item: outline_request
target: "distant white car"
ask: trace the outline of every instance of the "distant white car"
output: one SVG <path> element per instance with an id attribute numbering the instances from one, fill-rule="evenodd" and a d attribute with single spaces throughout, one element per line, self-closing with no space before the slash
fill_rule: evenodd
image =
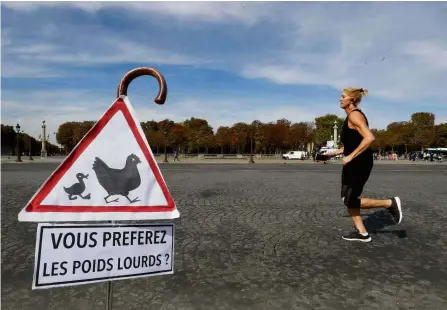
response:
<path id="1" fill-rule="evenodd" d="M 282 155 L 282 158 L 287 160 L 291 160 L 295 159 L 299 160 L 303 158 L 304 160 L 307 156 L 307 152 L 303 151 L 289 151 L 289 152 Z"/>

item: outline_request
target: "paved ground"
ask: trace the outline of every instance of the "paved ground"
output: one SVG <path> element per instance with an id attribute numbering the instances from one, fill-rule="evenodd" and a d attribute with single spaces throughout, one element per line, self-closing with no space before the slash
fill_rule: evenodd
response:
<path id="1" fill-rule="evenodd" d="M 339 197 L 340 165 L 295 165 L 231 165 L 161 164 L 162 171 L 181 213 L 181 218 L 176 220 L 175 275 L 114 282 L 114 309 L 354 309 L 447 309 L 447 208 L 444 200 L 447 195 L 447 165 L 377 165 L 365 191 L 367 196 L 384 197 L 399 194 L 404 204 L 404 216 L 402 225 L 395 226 L 385 211 L 363 211 L 367 226 L 374 240 L 368 244 L 350 243 L 341 239 L 341 234 L 353 226 Z M 31 286 L 33 270 L 36 224 L 18 223 L 16 215 L 40 185 L 57 166 L 53 164 L 2 164 L 2 309 L 104 309 L 106 284 L 96 284 L 32 291 Z"/>

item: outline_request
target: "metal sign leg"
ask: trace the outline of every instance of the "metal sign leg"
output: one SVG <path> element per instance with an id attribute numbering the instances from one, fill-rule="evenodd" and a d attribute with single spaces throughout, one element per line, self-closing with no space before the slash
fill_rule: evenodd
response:
<path id="1" fill-rule="evenodd" d="M 112 310 L 113 292 L 113 288 L 112 281 L 109 280 L 107 283 L 107 293 L 106 306 L 106 310 Z M 114 221 L 110 221 L 111 224 L 114 225 L 115 225 L 115 223 Z"/>
<path id="2" fill-rule="evenodd" d="M 108 281 L 107 284 L 107 295 L 106 306 L 106 310 L 112 310 L 113 292 L 113 290 L 112 281 Z"/>

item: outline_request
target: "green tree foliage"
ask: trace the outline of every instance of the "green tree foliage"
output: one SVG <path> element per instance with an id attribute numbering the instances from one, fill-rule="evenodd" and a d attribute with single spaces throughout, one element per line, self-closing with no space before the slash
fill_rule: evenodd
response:
<path id="1" fill-rule="evenodd" d="M 431 146 L 436 137 L 435 120 L 435 114 L 423 112 L 419 112 L 412 114 L 410 123 L 411 129 L 410 128 L 413 138 L 413 144 L 417 146 L 421 149 Z"/>
<path id="2" fill-rule="evenodd" d="M 215 135 L 216 146 L 220 147 L 221 151 L 221 155 L 222 154 L 224 153 L 224 149 L 225 147 L 230 145 L 231 144 L 230 133 L 230 128 L 225 126 L 220 126 L 222 127 L 219 127 Z"/>
<path id="3" fill-rule="evenodd" d="M 16 155 L 15 151 L 16 141 L 16 133 L 13 126 L 1 124 L 1 141 L 2 153 L 3 153 L 7 154 L 8 153 L 12 155 Z"/>
<path id="4" fill-rule="evenodd" d="M 418 126 L 425 126 L 434 127 L 435 123 L 435 116 L 433 113 L 423 112 L 418 112 L 411 115 L 411 123 Z"/>
<path id="5" fill-rule="evenodd" d="M 244 150 L 246 145 L 247 139 L 248 141 L 250 131 L 250 127 L 247 123 L 240 122 L 233 125 L 230 130 L 230 142 L 232 146 L 236 149 L 238 154 L 245 151 Z"/>
<path id="6" fill-rule="evenodd" d="M 447 123 L 443 123 L 438 125 L 437 124 L 435 131 L 436 132 L 434 141 L 433 146 L 437 146 L 440 147 L 442 146 L 447 147 Z"/>
<path id="7" fill-rule="evenodd" d="M 386 130 L 375 130 L 374 132 L 376 139 L 372 146 L 373 149 L 377 151 L 385 151 L 383 150 L 395 151 L 401 153 L 407 153 L 410 151 L 419 151 L 430 146 L 435 147 L 447 147 L 447 142 L 444 137 L 446 133 L 445 124 L 441 124 L 435 127 L 435 117 L 434 113 L 418 112 L 412 115 L 409 121 L 394 122 L 388 125 Z"/>
<path id="8" fill-rule="evenodd" d="M 267 140 L 265 135 L 264 134 L 265 126 L 266 128 L 265 124 L 258 120 L 256 120 L 251 123 L 251 132 L 253 136 L 253 148 L 255 153 L 264 153 L 266 152 L 266 148 Z"/>
<path id="9" fill-rule="evenodd" d="M 160 147 L 164 147 L 164 135 L 163 131 L 158 122 L 151 120 L 152 121 L 142 122 L 140 124 L 147 139 L 149 144 L 156 149 L 156 154 L 158 154 L 159 153 Z"/>
<path id="10" fill-rule="evenodd" d="M 345 119 L 340 118 L 334 114 L 327 114 L 320 117 L 315 118 L 316 129 L 315 130 L 315 141 L 316 145 L 320 145 L 325 144 L 325 142 L 331 139 L 331 135 L 333 135 L 333 129 L 335 120 L 337 124 L 339 134 Z"/>
<path id="11" fill-rule="evenodd" d="M 204 147 L 206 151 L 210 147 L 214 146 L 214 137 L 213 128 L 209 125 L 207 120 L 196 118 L 192 118 L 185 121 L 184 124 L 186 128 L 187 151 L 193 153 L 191 152 L 197 151 L 198 154 Z"/>
<path id="12" fill-rule="evenodd" d="M 282 150 L 286 149 L 289 144 L 290 146 L 290 136 L 289 134 L 290 130 L 291 122 L 285 119 L 279 119 L 281 120 L 277 120 L 273 127 L 273 132 L 271 136 L 272 140 L 273 143 L 272 143 L 279 152 Z"/>
<path id="13" fill-rule="evenodd" d="M 289 145 L 294 146 L 292 147 L 296 150 L 301 149 L 305 149 L 308 143 L 312 141 L 314 134 L 313 136 L 314 131 L 313 130 L 312 123 L 308 122 L 301 122 L 299 123 L 294 123 L 290 128 L 289 137 L 290 135 Z"/>
<path id="14" fill-rule="evenodd" d="M 73 131 L 73 142 L 76 144 L 78 144 L 93 126 L 96 123 L 93 121 L 83 121 L 85 122 L 77 123 Z"/>
<path id="15" fill-rule="evenodd" d="M 63 146 L 64 150 L 68 153 L 69 152 L 73 149 L 76 144 L 75 139 L 75 134 L 74 129 L 78 126 L 79 122 L 65 122 L 59 126 L 56 136 L 57 143 L 58 143 Z"/>
<path id="16" fill-rule="evenodd" d="M 2 154 L 16 156 L 17 134 L 14 127 L 10 125 L 5 125 L 1 124 L 1 140 Z M 20 153 L 24 153 L 28 155 L 31 150 L 31 156 L 40 156 L 42 145 L 41 141 L 31 136 L 25 132 L 21 132 L 19 135 L 19 147 Z M 46 149 L 49 155 L 58 154 L 60 151 L 58 146 L 52 144 L 47 142 Z"/>
<path id="17" fill-rule="evenodd" d="M 185 126 L 181 124 L 175 123 L 171 128 L 170 133 L 168 137 L 168 143 L 171 147 L 176 148 L 180 148 L 182 151 L 187 145 L 186 127 Z"/>

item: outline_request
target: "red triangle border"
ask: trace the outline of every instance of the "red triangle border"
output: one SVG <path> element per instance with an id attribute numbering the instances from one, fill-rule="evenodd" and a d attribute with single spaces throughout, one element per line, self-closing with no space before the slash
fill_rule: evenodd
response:
<path id="1" fill-rule="evenodd" d="M 170 212 L 176 209 L 174 201 L 165 183 L 155 162 L 148 149 L 126 104 L 122 98 L 118 98 L 102 117 L 86 135 L 64 161 L 50 177 L 41 189 L 30 202 L 25 209 L 27 213 L 47 212 L 70 213 L 96 212 L 103 213 L 115 213 L 130 212 L 134 213 L 145 212 Z M 138 144 L 146 158 L 151 168 L 168 204 L 165 206 L 105 206 L 70 206 L 48 205 L 41 205 L 42 202 L 76 161 L 115 115 L 117 112 L 122 112 Z"/>

